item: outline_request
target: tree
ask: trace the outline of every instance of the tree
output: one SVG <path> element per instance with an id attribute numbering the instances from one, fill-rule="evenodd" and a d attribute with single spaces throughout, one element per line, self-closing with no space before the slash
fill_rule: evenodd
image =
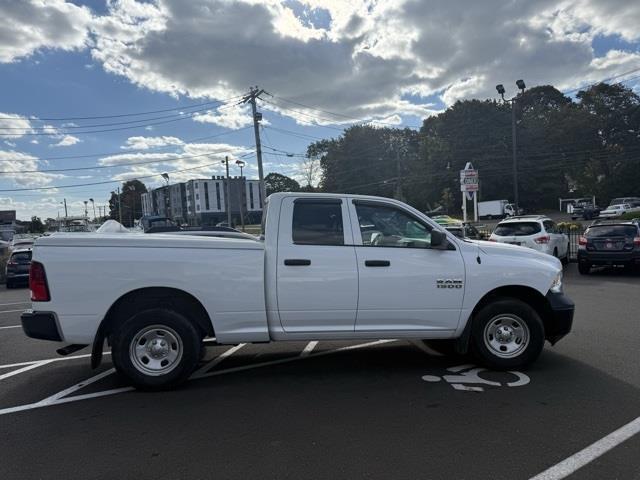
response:
<path id="1" fill-rule="evenodd" d="M 135 220 L 142 217 L 142 206 L 141 195 L 148 192 L 146 186 L 138 180 L 130 180 L 123 183 L 119 197 L 117 192 L 111 192 L 111 197 L 109 201 L 110 218 L 120 221 L 120 213 L 119 202 L 121 202 L 122 224 L 127 227 L 132 227 Z"/>
<path id="2" fill-rule="evenodd" d="M 303 188 L 307 191 L 314 191 L 315 187 L 318 183 L 320 179 L 321 168 L 319 159 L 315 156 L 309 156 L 304 160 L 303 160 L 300 167 L 302 175 L 304 179 L 305 184 Z"/>
<path id="3" fill-rule="evenodd" d="M 32 216 L 31 219 L 29 226 L 29 232 L 32 233 L 44 233 L 45 229 L 45 227 L 41 219 L 37 216 Z"/>
<path id="4" fill-rule="evenodd" d="M 267 196 L 273 193 L 281 192 L 285 192 L 300 191 L 300 187 L 299 183 L 295 180 L 289 177 L 276 172 L 272 172 L 265 176 L 264 180 L 265 184 L 266 192 Z"/>

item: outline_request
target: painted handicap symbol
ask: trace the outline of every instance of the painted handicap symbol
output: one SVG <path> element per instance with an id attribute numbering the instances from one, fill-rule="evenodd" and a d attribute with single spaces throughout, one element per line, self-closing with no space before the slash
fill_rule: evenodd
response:
<path id="1" fill-rule="evenodd" d="M 475 385 L 485 385 L 495 387 L 507 386 L 510 387 L 517 387 L 526 385 L 530 382 L 530 378 L 522 372 L 512 371 L 505 372 L 517 377 L 515 381 L 503 383 L 488 380 L 479 376 L 482 371 L 489 371 L 485 368 L 481 368 L 470 364 L 466 364 L 447 368 L 447 371 L 456 375 L 443 375 L 442 377 L 435 375 L 426 375 L 422 376 L 422 380 L 434 383 L 443 380 L 450 384 L 454 389 L 462 391 L 480 392 L 484 391 L 484 387 Z"/>

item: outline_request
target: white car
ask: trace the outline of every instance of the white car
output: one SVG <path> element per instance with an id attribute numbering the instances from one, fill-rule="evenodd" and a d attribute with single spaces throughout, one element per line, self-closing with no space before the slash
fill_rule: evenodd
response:
<path id="1" fill-rule="evenodd" d="M 607 209 L 600 212 L 600 217 L 609 218 L 613 218 L 618 217 L 628 212 L 633 210 L 630 204 L 617 204 L 615 205 L 610 205 Z"/>
<path id="2" fill-rule="evenodd" d="M 564 264 L 568 263 L 569 251 L 569 240 L 568 236 L 560 232 L 554 222 L 549 218 L 545 216 L 520 216 L 504 220 L 498 224 L 488 240 L 491 241 L 527 247 L 559 258 Z"/>
<path id="3" fill-rule="evenodd" d="M 186 380 L 199 365 L 203 337 L 214 337 L 219 345 L 254 342 L 414 338 L 426 341 L 434 348 L 455 348 L 460 354 L 471 350 L 482 365 L 510 370 L 530 364 L 538 357 L 546 339 L 553 344 L 570 331 L 575 306 L 562 292 L 562 267 L 559 260 L 535 251 L 487 242 L 458 239 L 419 211 L 394 199 L 341 194 L 275 193 L 268 198 L 263 241 L 170 234 L 58 234 L 36 240 L 30 274 L 32 309 L 22 315 L 23 330 L 30 337 L 74 344 L 59 350 L 62 355 L 91 344 L 93 366 L 99 365 L 105 340 L 110 342 L 113 366 L 139 388 L 158 389 L 174 386 Z"/>

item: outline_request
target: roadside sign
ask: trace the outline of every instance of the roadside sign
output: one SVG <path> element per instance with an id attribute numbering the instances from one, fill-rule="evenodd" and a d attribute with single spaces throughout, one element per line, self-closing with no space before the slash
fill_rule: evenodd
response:
<path id="1" fill-rule="evenodd" d="M 467 215 L 466 200 L 473 200 L 474 204 L 474 218 L 477 222 L 477 193 L 479 190 L 479 176 L 478 171 L 474 169 L 471 162 L 467 162 L 464 169 L 460 171 L 460 189 L 463 195 L 463 209 L 464 221 L 467 222 Z"/>

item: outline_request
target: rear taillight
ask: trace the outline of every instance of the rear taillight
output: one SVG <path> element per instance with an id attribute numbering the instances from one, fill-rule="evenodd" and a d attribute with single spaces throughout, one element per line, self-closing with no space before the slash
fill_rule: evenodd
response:
<path id="1" fill-rule="evenodd" d="M 584 236 L 580 236 L 578 242 L 579 245 L 582 246 L 586 246 L 587 244 L 587 240 Z"/>
<path id="2" fill-rule="evenodd" d="M 635 237 L 633 241 L 635 247 L 640 247 L 640 237 Z"/>
<path id="3" fill-rule="evenodd" d="M 546 235 L 544 236 L 538 237 L 533 240 L 538 244 L 548 244 L 550 240 L 550 236 Z"/>
<path id="4" fill-rule="evenodd" d="M 44 266 L 38 262 L 32 262 L 30 266 L 29 275 L 29 285 L 31 292 L 31 300 L 42 302 L 50 300 L 50 296 Z"/>

